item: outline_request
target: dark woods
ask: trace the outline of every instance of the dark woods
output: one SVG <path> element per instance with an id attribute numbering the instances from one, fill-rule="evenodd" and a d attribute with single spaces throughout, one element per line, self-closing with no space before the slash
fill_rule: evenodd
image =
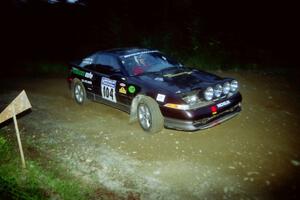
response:
<path id="1" fill-rule="evenodd" d="M 66 61 L 83 56 L 92 51 L 129 46 L 139 46 L 159 49 L 179 58 L 193 65 L 214 66 L 226 68 L 232 66 L 282 66 L 287 67 L 296 66 L 299 62 L 297 58 L 298 41 L 296 7 L 287 3 L 283 5 L 274 3 L 261 3 L 247 2 L 235 3 L 221 2 L 206 3 L 191 0 L 141 1 L 124 0 L 116 1 L 95 1 L 81 0 L 74 4 L 67 3 L 67 1 L 58 1 L 54 3 L 50 3 L 44 0 L 13 0 L 1 8 L 4 14 L 4 36 L 3 40 L 5 51 L 5 57 L 17 62 L 43 60 L 50 61 Z"/>

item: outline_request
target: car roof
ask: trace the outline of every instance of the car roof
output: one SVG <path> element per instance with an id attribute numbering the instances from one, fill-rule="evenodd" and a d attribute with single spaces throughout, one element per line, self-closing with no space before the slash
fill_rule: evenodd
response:
<path id="1" fill-rule="evenodd" d="M 111 49 L 103 51 L 99 51 L 95 54 L 111 54 L 122 57 L 124 56 L 124 57 L 132 55 L 137 54 L 144 52 L 157 52 L 159 51 L 154 49 L 140 48 L 136 47 L 133 47 L 129 48 L 121 48 Z"/>

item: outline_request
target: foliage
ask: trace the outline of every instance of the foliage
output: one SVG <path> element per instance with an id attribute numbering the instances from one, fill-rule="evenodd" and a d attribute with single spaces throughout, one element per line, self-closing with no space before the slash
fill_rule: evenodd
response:
<path id="1" fill-rule="evenodd" d="M 7 142 L 7 141 L 4 137 L 0 136 L 0 156 L 2 161 L 6 160 L 9 155 L 10 147 Z M 1 131 L 0 133 L 1 135 Z"/>
<path id="2" fill-rule="evenodd" d="M 88 187 L 81 185 L 78 181 L 64 175 L 64 177 L 59 177 L 58 175 L 59 171 L 64 171 L 58 168 L 50 171 L 45 169 L 36 161 L 27 160 L 27 169 L 21 169 L 20 164 L 20 159 L 17 152 L 13 151 L 12 147 L 5 138 L 0 136 L 0 158 L 1 156 L 0 164 L 1 162 L 0 171 L 0 199 L 8 196 L 14 199 L 24 199 L 28 200 L 41 199 L 76 199 L 86 199 L 90 191 Z M 6 160 L 5 161 L 1 158 L 6 157 Z M 9 158 L 6 156 L 9 155 Z"/>

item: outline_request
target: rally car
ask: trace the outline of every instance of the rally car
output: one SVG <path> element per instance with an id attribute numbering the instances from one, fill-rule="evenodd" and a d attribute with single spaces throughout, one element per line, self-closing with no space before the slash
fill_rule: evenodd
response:
<path id="1" fill-rule="evenodd" d="M 139 48 L 122 48 L 96 52 L 70 64 L 70 72 L 67 79 L 74 99 L 80 105 L 84 104 L 88 98 L 105 104 L 129 113 L 130 122 L 138 121 L 143 130 L 147 132 L 153 133 L 161 131 L 163 127 L 180 130 L 191 131 L 212 127 L 238 114 L 241 110 L 241 106 L 242 96 L 238 90 L 239 86 L 238 81 L 232 78 L 222 78 L 213 74 L 192 68 L 186 67 L 180 63 L 170 58 L 158 50 Z"/>

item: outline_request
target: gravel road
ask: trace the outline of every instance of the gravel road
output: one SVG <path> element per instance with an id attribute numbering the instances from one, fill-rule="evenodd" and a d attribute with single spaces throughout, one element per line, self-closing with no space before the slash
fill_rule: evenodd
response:
<path id="1" fill-rule="evenodd" d="M 89 102 L 82 106 L 77 105 L 70 96 L 66 81 L 62 78 L 57 78 L 22 80 L 10 79 L 1 81 L 2 87 L 0 91 L 0 104 L 2 108 L 23 89 L 25 89 L 33 107 L 31 112 L 19 119 L 21 134 L 24 141 L 63 165 L 75 176 L 81 178 L 83 182 L 88 182 L 109 190 L 126 199 L 130 194 L 134 194 L 141 199 L 272 199 L 296 199 L 300 197 L 298 192 L 300 185 L 300 127 L 299 123 L 300 99 L 299 87 L 292 81 L 283 76 L 271 74 L 250 72 L 216 72 L 221 75 L 235 77 L 240 83 L 240 89 L 243 96 L 243 109 L 240 115 L 216 127 L 191 133 L 166 129 L 157 134 L 150 135 L 142 131 L 138 124 L 129 124 L 129 116 L 125 113 L 95 102 Z M 1 126 L 4 130 L 13 132 L 13 124 Z"/>

